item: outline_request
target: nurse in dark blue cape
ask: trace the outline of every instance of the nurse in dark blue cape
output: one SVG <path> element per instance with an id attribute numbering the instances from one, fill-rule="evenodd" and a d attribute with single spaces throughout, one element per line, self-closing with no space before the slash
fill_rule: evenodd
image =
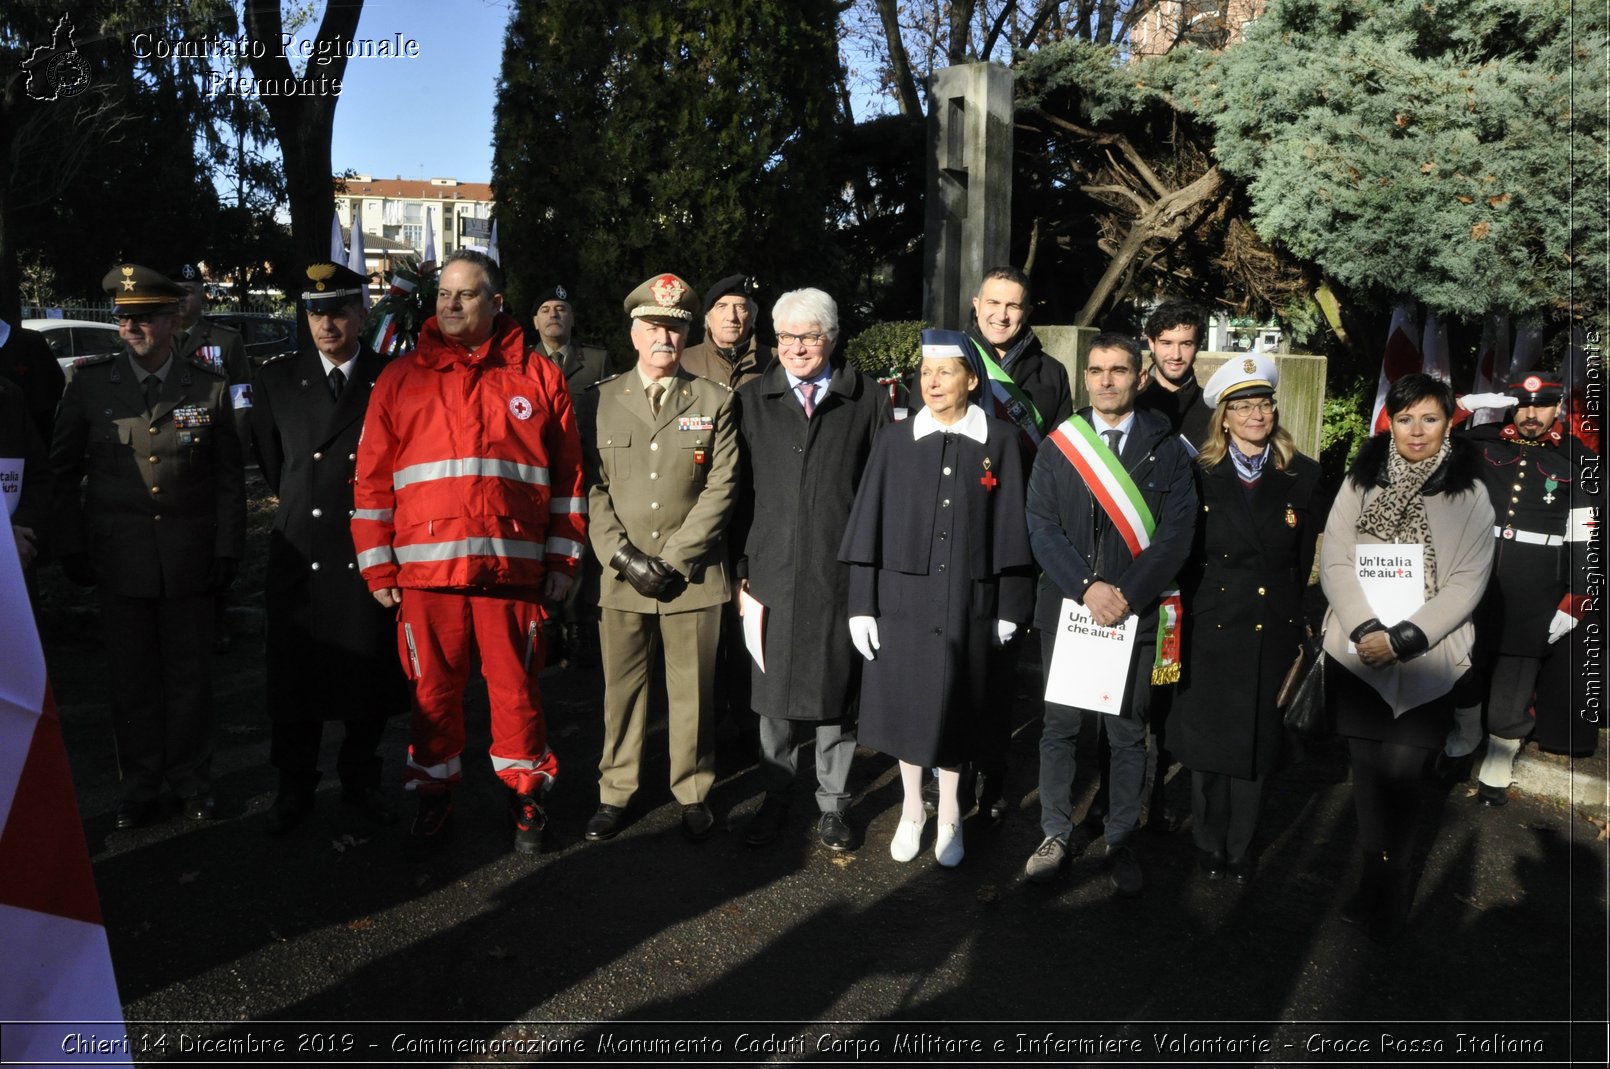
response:
<path id="1" fill-rule="evenodd" d="M 1024 521 L 1025 481 L 1015 427 L 989 417 L 978 403 L 985 372 L 963 333 L 925 330 L 920 375 L 922 407 L 911 419 L 878 435 L 848 525 L 839 558 L 851 566 L 849 597 L 851 639 L 866 661 L 861 690 L 860 743 L 900 760 L 905 802 L 890 850 L 896 861 L 910 861 L 919 852 L 926 819 L 919 792 L 924 768 L 938 765 L 941 793 L 934 853 L 941 866 L 955 867 L 963 858 L 958 792 L 960 769 L 975 753 L 987 696 L 986 654 L 990 646 L 1002 644 L 1031 618 L 1033 599 L 1033 564 Z"/>

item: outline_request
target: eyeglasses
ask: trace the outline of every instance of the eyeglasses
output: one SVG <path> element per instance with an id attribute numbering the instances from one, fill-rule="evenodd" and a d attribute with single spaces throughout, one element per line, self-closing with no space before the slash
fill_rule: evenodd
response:
<path id="1" fill-rule="evenodd" d="M 791 347 L 797 343 L 801 343 L 808 348 L 815 348 L 824 344 L 830 337 L 818 331 L 813 333 L 803 334 L 777 333 L 777 340 L 780 347 L 787 348 Z"/>
<path id="2" fill-rule="evenodd" d="M 1226 408 L 1231 412 L 1241 415 L 1253 413 L 1266 414 L 1272 413 L 1276 407 L 1273 400 L 1266 398 L 1254 400 L 1241 400 L 1229 402 Z"/>

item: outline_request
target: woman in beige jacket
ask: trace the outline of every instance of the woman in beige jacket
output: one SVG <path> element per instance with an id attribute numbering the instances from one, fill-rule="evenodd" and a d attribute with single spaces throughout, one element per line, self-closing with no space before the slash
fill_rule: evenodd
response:
<path id="1" fill-rule="evenodd" d="M 1493 510 L 1479 476 L 1477 459 L 1466 443 L 1448 437 L 1455 400 L 1449 386 L 1421 373 L 1401 377 L 1386 395 L 1390 429 L 1367 443 L 1353 465 L 1329 517 L 1323 545 L 1321 581 L 1330 603 L 1325 629 L 1327 696 L 1339 733 L 1348 739 L 1364 868 L 1360 886 L 1343 910 L 1343 920 L 1368 923 L 1371 938 L 1387 942 L 1401 933 L 1412 899 L 1410 864 L 1423 769 L 1445 739 L 1452 720 L 1455 690 L 1470 671 L 1474 632 L 1472 614 L 1487 583 L 1492 557 Z"/>

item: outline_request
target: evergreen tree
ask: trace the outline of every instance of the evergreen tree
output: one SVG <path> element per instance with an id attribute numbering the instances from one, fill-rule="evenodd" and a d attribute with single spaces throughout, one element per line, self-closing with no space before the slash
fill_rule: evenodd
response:
<path id="1" fill-rule="evenodd" d="M 770 297 L 793 285 L 829 282 L 834 266 L 824 235 L 831 192 L 827 183 L 837 71 L 836 8 L 832 0 L 764 0 L 738 5 L 707 0 L 521 0 L 507 35 L 495 120 L 493 178 L 502 259 L 510 275 L 511 306 L 523 319 L 529 293 L 558 281 L 576 291 L 581 333 L 590 337 L 620 336 L 622 297 L 652 271 L 675 271 L 700 289 L 730 272 L 756 273 Z"/>

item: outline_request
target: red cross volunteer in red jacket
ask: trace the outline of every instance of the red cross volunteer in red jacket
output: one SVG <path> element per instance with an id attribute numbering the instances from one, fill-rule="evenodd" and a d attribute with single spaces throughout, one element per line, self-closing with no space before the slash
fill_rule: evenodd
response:
<path id="1" fill-rule="evenodd" d="M 537 682 L 542 665 L 543 601 L 562 597 L 576 571 L 585 535 L 585 499 L 578 433 L 563 375 L 552 362 L 526 348 L 520 323 L 502 310 L 502 273 L 496 262 L 479 252 L 459 251 L 444 263 L 434 317 L 424 324 L 416 351 L 389 364 L 375 383 L 358 455 L 352 528 L 360 568 L 370 590 L 383 605 L 399 608 L 399 650 L 416 695 L 405 785 L 419 795 L 419 811 L 409 833 L 409 851 L 419 857 L 433 852 L 450 838 L 453 822 L 452 788 L 460 777 L 464 735 L 462 696 L 474 650 L 479 651 L 491 709 L 491 763 L 511 792 L 515 851 L 539 853 L 545 824 L 542 799 L 558 768 L 548 742 Z"/>

